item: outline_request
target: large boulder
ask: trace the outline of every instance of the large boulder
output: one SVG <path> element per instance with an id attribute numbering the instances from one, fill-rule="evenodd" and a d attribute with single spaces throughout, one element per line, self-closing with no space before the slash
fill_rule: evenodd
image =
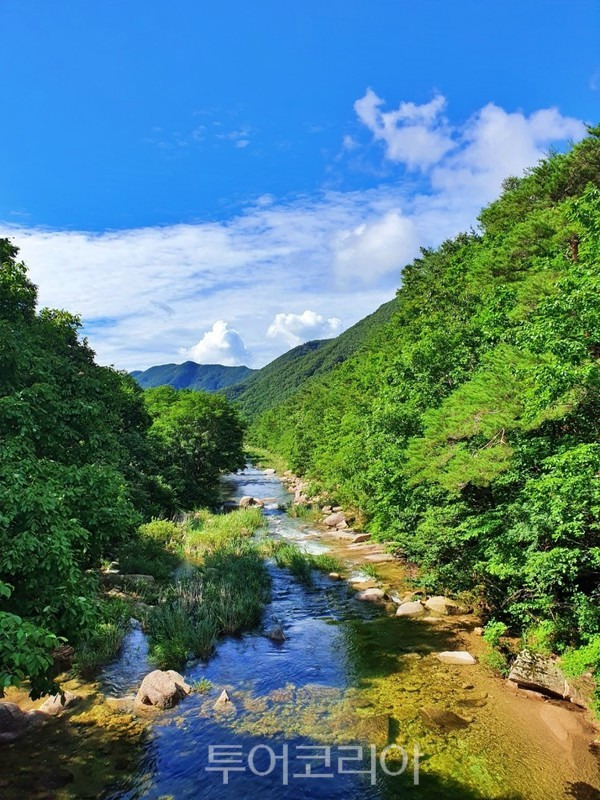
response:
<path id="1" fill-rule="evenodd" d="M 13 703 L 5 701 L 0 701 L 0 744 L 10 743 L 20 738 L 26 734 L 32 725 L 40 722 L 43 717 L 38 711 L 25 712 L 20 707 Z"/>
<path id="2" fill-rule="evenodd" d="M 45 714 L 53 716 L 57 716 L 67 709 L 71 708 L 79 702 L 81 698 L 77 695 L 70 691 L 66 691 L 62 694 L 59 693 L 52 696 L 48 697 L 40 707 L 39 710 Z"/>
<path id="3" fill-rule="evenodd" d="M 345 514 L 341 511 L 330 514 L 322 522 L 328 527 L 335 528 L 339 524 L 346 521 Z"/>
<path id="4" fill-rule="evenodd" d="M 425 604 L 426 608 L 436 614 L 443 616 L 462 613 L 462 610 L 456 602 L 444 596 L 433 596 L 426 600 Z"/>
<path id="5" fill-rule="evenodd" d="M 171 708 L 192 691 L 192 687 L 188 685 L 180 674 L 172 670 L 165 671 L 155 670 L 145 677 L 136 696 L 135 702 L 136 706 L 151 706 L 159 708 Z"/>
<path id="6" fill-rule="evenodd" d="M 533 653 L 528 650 L 523 650 L 518 655 L 511 668 L 508 678 L 519 686 L 537 691 L 548 695 L 570 700 L 577 703 L 582 702 L 577 692 L 569 683 L 557 663 L 552 658 Z"/>
<path id="7" fill-rule="evenodd" d="M 425 610 L 422 604 L 419 601 L 403 602 L 398 608 L 396 612 L 396 616 L 401 617 L 417 617 L 425 615 Z"/>

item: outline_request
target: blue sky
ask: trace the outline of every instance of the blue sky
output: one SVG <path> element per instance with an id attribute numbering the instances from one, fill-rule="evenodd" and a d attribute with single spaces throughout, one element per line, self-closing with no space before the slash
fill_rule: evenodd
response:
<path id="1" fill-rule="evenodd" d="M 128 369 L 187 358 L 259 366 L 303 339 L 334 335 L 394 295 L 403 265 L 424 245 L 432 245 L 474 223 L 478 207 L 496 196 L 502 178 L 532 164 L 551 146 L 562 147 L 600 117 L 600 2 L 511 0 L 491 2 L 313 0 L 200 3 L 189 0 L 86 0 L 1 0 L 0 71 L 5 123 L 0 127 L 0 228 L 18 243 L 40 289 L 40 302 L 83 313 L 87 333 L 100 361 Z"/>

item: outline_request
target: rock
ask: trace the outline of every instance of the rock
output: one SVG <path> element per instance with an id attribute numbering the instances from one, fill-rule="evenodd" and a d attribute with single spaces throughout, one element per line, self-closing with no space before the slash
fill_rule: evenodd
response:
<path id="1" fill-rule="evenodd" d="M 353 733 L 357 740 L 366 741 L 379 747 L 385 747 L 390 740 L 390 717 L 386 714 L 376 714 L 358 719 L 353 728 Z"/>
<path id="2" fill-rule="evenodd" d="M 478 626 L 473 629 L 473 634 L 479 636 L 483 636 L 484 632 L 484 628 L 480 626 Z"/>
<path id="3" fill-rule="evenodd" d="M 533 653 L 527 650 L 523 650 L 519 654 L 511 668 L 508 678 L 520 687 L 537 691 L 546 694 L 570 700 L 576 703 L 582 703 L 576 690 L 570 686 L 564 674 L 558 665 L 553 659 Z"/>
<path id="4" fill-rule="evenodd" d="M 472 665 L 476 664 L 476 659 L 471 654 L 466 651 L 445 651 L 436 654 L 437 659 L 445 664 L 458 665 Z"/>
<path id="5" fill-rule="evenodd" d="M 370 540 L 371 536 L 371 534 L 367 533 L 359 533 L 353 537 L 352 543 L 355 544 L 366 542 Z"/>
<path id="6" fill-rule="evenodd" d="M 274 475 L 276 474 L 276 470 L 272 468 L 268 468 L 263 471 L 264 475 Z"/>
<path id="7" fill-rule="evenodd" d="M 151 706 L 162 708 L 171 708 L 192 691 L 192 687 L 187 684 L 182 676 L 173 670 L 164 671 L 154 670 L 145 677 L 137 694 L 135 701 L 135 705 Z"/>
<path id="8" fill-rule="evenodd" d="M 461 613 L 462 609 L 455 602 L 444 596 L 432 596 L 425 603 L 426 608 L 435 613 L 443 616 Z"/>
<path id="9" fill-rule="evenodd" d="M 325 506 L 324 506 L 322 510 L 325 517 L 331 514 L 332 512 L 332 507 L 329 505 Z"/>
<path id="10" fill-rule="evenodd" d="M 340 574 L 336 572 L 330 572 L 328 576 L 331 580 L 339 581 L 341 578 Z"/>
<path id="11" fill-rule="evenodd" d="M 335 514 L 335 512 L 339 512 L 343 511 L 343 510 L 341 506 L 334 506 L 333 508 L 332 506 L 332 510 Z"/>
<path id="12" fill-rule="evenodd" d="M 219 697 L 213 706 L 214 710 L 220 710 L 218 711 L 228 710 L 235 711 L 235 707 L 231 700 L 231 699 L 226 690 L 224 689 Z"/>
<path id="13" fill-rule="evenodd" d="M 239 507 L 244 508 L 256 506 L 263 506 L 262 501 L 256 498 L 249 496 L 243 496 L 239 502 Z"/>
<path id="14" fill-rule="evenodd" d="M 425 722 L 433 729 L 440 728 L 447 731 L 456 730 L 467 728 L 469 724 L 468 720 L 463 718 L 451 711 L 443 709 L 429 708 L 421 709 L 420 713 Z"/>
<path id="15" fill-rule="evenodd" d="M 280 625 L 276 625 L 267 632 L 267 637 L 273 641 L 281 643 L 286 639 L 283 629 Z"/>
<path id="16" fill-rule="evenodd" d="M 47 715 L 56 716 L 77 704 L 81 699 L 81 697 L 69 691 L 65 691 L 63 695 L 59 693 L 47 698 L 41 706 L 40 705 L 39 711 Z"/>
<path id="17" fill-rule="evenodd" d="M 382 563 L 396 561 L 393 555 L 386 553 L 374 553 L 365 556 L 365 561 L 368 561 L 372 563 Z"/>
<path id="18" fill-rule="evenodd" d="M 65 671 L 71 667 L 74 659 L 75 652 L 73 647 L 67 644 L 63 644 L 55 649 L 52 653 L 52 656 L 55 673 L 58 674 Z"/>
<path id="19" fill-rule="evenodd" d="M 396 611 L 396 616 L 401 617 L 415 617 L 424 615 L 425 611 L 421 603 L 417 601 L 412 602 L 406 602 L 401 604 Z"/>
<path id="20" fill-rule="evenodd" d="M 337 530 L 344 530 L 348 528 L 349 527 L 347 522 L 345 520 L 339 523 L 335 526 Z"/>
<path id="21" fill-rule="evenodd" d="M 379 588 L 369 588 L 364 590 L 357 593 L 356 597 L 358 600 L 370 602 L 380 602 L 384 600 L 386 596 L 384 591 Z"/>
<path id="22" fill-rule="evenodd" d="M 346 521 L 344 513 L 340 511 L 329 515 L 323 520 L 324 524 L 329 527 L 336 527 L 340 523 Z"/>
<path id="23" fill-rule="evenodd" d="M 27 733 L 31 723 L 31 715 L 19 708 L 16 704 L 2 701 L 0 704 L 0 743 L 10 743 L 20 738 Z"/>

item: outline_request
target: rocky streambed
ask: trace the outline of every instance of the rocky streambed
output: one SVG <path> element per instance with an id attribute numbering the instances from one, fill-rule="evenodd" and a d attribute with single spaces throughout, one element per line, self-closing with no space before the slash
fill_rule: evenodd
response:
<path id="1" fill-rule="evenodd" d="M 0 797 L 77 797 L 189 799 L 206 797 L 291 798 L 525 798 L 531 800 L 598 797 L 600 782 L 594 740 L 598 735 L 587 713 L 576 704 L 531 694 L 494 676 L 480 662 L 485 650 L 477 619 L 449 598 L 414 595 L 400 563 L 362 533 L 350 530 L 345 517 L 325 525 L 291 517 L 279 509 L 291 496 L 276 474 L 250 468 L 226 480 L 226 495 L 231 504 L 253 497 L 263 504 L 269 536 L 295 544 L 306 553 L 334 555 L 341 566 L 333 573 L 315 573 L 312 584 L 302 584 L 287 570 L 270 563 L 272 590 L 261 630 L 223 640 L 211 660 L 189 663 L 184 670 L 185 687 L 174 707 L 148 713 L 134 704 L 142 679 L 152 670 L 143 631 L 133 626 L 118 659 L 104 669 L 96 685 L 74 682 L 65 687 L 81 696 L 80 702 L 18 741 L 0 748 Z M 362 758 L 351 759 L 350 747 L 362 747 Z M 379 756 L 389 745 L 396 745 L 382 765 Z M 19 698 L 26 711 L 41 706 Z M 325 508 L 324 518 L 344 512 Z"/>

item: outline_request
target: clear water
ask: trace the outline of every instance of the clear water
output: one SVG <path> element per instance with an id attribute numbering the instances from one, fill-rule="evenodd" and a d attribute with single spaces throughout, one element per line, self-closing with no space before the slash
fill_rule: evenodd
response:
<path id="1" fill-rule="evenodd" d="M 106 796 L 112 800 L 152 799 L 249 798 L 276 800 L 287 798 L 365 798 L 530 798 L 536 800 L 566 797 L 562 768 L 553 766 L 556 776 L 546 774 L 549 754 L 528 746 L 526 725 L 521 733 L 509 720 L 496 719 L 482 699 L 468 730 L 432 729 L 424 725 L 420 710 L 425 706 L 454 709 L 462 696 L 460 683 L 430 655 L 434 650 L 451 649 L 448 635 L 426 626 L 392 618 L 381 608 L 357 601 L 347 584 L 317 576 L 314 587 L 301 586 L 287 572 L 271 565 L 272 598 L 265 610 L 262 630 L 222 640 L 213 659 L 188 665 L 184 675 L 190 683 L 206 677 L 213 686 L 207 693 L 194 693 L 174 709 L 157 717 L 139 770 Z M 276 506 L 289 498 L 279 479 L 250 468 L 226 480 L 225 495 L 235 500 L 244 495 L 275 499 L 264 509 L 270 534 L 291 540 L 308 550 L 319 553 L 328 548 L 314 539 L 311 527 L 280 512 Z M 144 675 L 152 669 L 143 633 L 136 627 L 128 636 L 120 658 L 102 672 L 104 692 L 120 698 L 135 693 Z M 373 775 L 340 774 L 339 757 L 357 755 L 339 748 L 359 744 L 384 746 L 389 736 L 403 745 L 411 757 L 402 777 L 389 777 L 378 767 Z M 236 746 L 241 749 L 241 771 L 231 772 L 226 786 L 222 771 L 207 771 L 210 746 Z M 267 771 L 269 746 L 277 757 L 287 745 L 290 772 L 285 786 L 281 759 L 269 775 L 257 776 L 248 767 L 248 753 L 256 746 L 254 770 Z M 414 786 L 412 748 L 416 742 L 423 753 L 420 786 Z M 224 687 L 229 693 L 236 712 L 214 711 L 214 704 Z M 282 625 L 286 638 L 281 644 L 271 641 L 263 632 L 274 624 Z M 321 777 L 301 778 L 293 775 L 305 771 L 310 753 L 314 756 L 313 772 Z M 357 770 L 369 767 L 366 748 L 363 763 L 345 761 L 344 768 Z M 310 746 L 329 749 L 314 751 L 299 749 Z M 323 761 L 329 751 L 331 768 Z"/>

